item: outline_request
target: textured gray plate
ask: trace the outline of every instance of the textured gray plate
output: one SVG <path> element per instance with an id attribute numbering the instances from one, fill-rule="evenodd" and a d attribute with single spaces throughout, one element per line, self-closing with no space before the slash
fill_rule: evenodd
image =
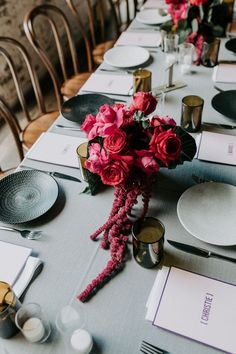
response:
<path id="1" fill-rule="evenodd" d="M 7 176 L 0 181 L 0 221 L 11 224 L 27 222 L 36 219 L 48 211 L 53 205 L 57 199 L 59 190 L 58 185 L 54 178 L 42 172 L 32 170 L 23 170 Z"/>
<path id="2" fill-rule="evenodd" d="M 78 122 L 76 123 L 82 124 L 87 114 L 91 114 L 95 115 L 98 113 L 99 107 L 105 104 L 109 104 L 110 105 L 114 104 L 115 101 L 113 99 L 101 94 L 82 94 L 74 97 L 73 97 L 65 102 L 64 102 L 62 106 L 61 113 L 63 117 L 71 121 Z"/>

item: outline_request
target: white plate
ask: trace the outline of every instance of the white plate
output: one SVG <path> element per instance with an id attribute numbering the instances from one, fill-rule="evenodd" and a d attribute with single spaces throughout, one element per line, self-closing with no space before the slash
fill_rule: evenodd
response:
<path id="1" fill-rule="evenodd" d="M 216 245 L 223 246 L 229 246 L 236 245 L 236 219 L 235 215 L 236 205 L 236 187 L 228 184 L 213 182 L 204 183 L 198 184 L 186 190 L 181 196 L 177 205 L 177 213 L 180 221 L 185 229 L 195 237 L 205 242 Z"/>
<path id="2" fill-rule="evenodd" d="M 105 53 L 104 58 L 105 62 L 110 65 L 115 67 L 124 68 L 134 67 L 140 65 L 144 63 L 148 60 L 150 56 L 149 52 L 145 49 L 137 46 L 118 46 L 109 50 Z"/>
<path id="3" fill-rule="evenodd" d="M 138 21 L 144 24 L 155 25 L 161 24 L 167 21 L 171 20 L 171 16 L 169 14 L 165 15 L 164 16 L 159 13 L 159 9 L 148 9 L 139 12 L 136 17 L 137 21 Z"/>

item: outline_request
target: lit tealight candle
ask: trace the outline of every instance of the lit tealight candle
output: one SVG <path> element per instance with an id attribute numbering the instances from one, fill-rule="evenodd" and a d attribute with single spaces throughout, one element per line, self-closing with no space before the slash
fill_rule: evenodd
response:
<path id="1" fill-rule="evenodd" d="M 32 317 L 25 321 L 25 322 L 22 329 L 24 335 L 27 340 L 31 342 L 37 342 L 41 341 L 44 336 L 45 332 L 45 330 L 44 326 L 42 322 L 39 318 L 36 317 Z"/>
<path id="2" fill-rule="evenodd" d="M 90 334 L 90 333 L 83 329 L 78 329 L 74 331 L 71 336 L 71 345 L 75 352 L 79 354 L 87 354 L 91 351 L 93 344 L 92 338 Z"/>

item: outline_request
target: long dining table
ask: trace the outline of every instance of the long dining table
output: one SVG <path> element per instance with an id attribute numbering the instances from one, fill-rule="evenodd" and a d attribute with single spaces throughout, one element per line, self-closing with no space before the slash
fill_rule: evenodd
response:
<path id="1" fill-rule="evenodd" d="M 55 328 L 55 317 L 65 305 L 70 304 L 80 312 L 82 307 L 86 315 L 86 328 L 92 335 L 94 342 L 92 353 L 115 354 L 135 354 L 139 352 L 141 341 L 145 340 L 164 349 L 172 354 L 205 354 L 217 353 L 222 351 L 154 326 L 145 319 L 147 300 L 158 271 L 164 265 L 173 265 L 227 282 L 235 284 L 236 274 L 236 265 L 230 262 L 209 258 L 203 258 L 176 250 L 165 241 L 163 261 L 154 269 L 146 269 L 139 266 L 131 256 L 127 261 L 123 270 L 102 288 L 89 302 L 82 304 L 76 297 L 98 273 L 102 271 L 109 257 L 109 251 L 101 249 L 100 242 L 92 242 L 89 236 L 107 220 L 113 200 L 113 188 L 107 188 L 95 196 L 83 193 L 87 184 L 57 178 L 60 191 L 59 205 L 53 217 L 41 217 L 39 221 L 30 223 L 31 228 L 40 228 L 44 235 L 39 241 L 24 240 L 5 231 L 0 232 L 0 239 L 31 247 L 37 253 L 44 263 L 44 269 L 30 286 L 24 299 L 24 303 L 35 302 L 41 305 L 50 321 L 53 329 L 50 340 L 42 344 L 32 344 L 26 341 L 20 333 L 10 339 L 0 339 L 0 353 L 16 354 L 29 353 L 45 354 L 49 353 L 62 354 L 66 353 L 63 340 Z M 236 167 L 230 165 L 208 162 L 195 159 L 191 162 L 187 162 L 173 170 L 161 169 L 154 188 L 148 215 L 156 217 L 162 221 L 165 226 L 165 238 L 208 249 L 232 257 L 236 257 L 236 246 L 223 247 L 207 244 L 193 236 L 181 225 L 176 210 L 178 199 L 184 191 L 195 183 L 192 178 L 194 174 L 210 180 L 236 185 Z M 191 94 L 200 96 L 205 100 L 202 121 L 230 124 L 230 120 L 212 108 L 210 99 L 218 93 L 212 80 L 213 69 L 202 66 L 194 66 L 191 74 L 181 75 L 178 63 L 174 68 L 174 81 L 180 79 L 187 83 L 185 87 L 166 93 L 165 102 L 162 106 L 163 114 L 174 118 L 180 124 L 181 108 L 181 101 L 184 96 Z M 150 47 L 151 57 L 146 68 L 152 72 L 152 84 L 153 88 L 166 83 L 165 55 L 159 47 L 154 50 Z M 80 178 L 79 169 L 51 164 L 32 160 L 26 156 L 22 164 L 29 167 L 46 171 L 58 171 Z M 53 133 L 79 137 L 84 136 L 83 132 L 61 129 L 55 126 L 61 124 L 77 127 L 77 123 L 69 122 L 61 115 L 50 129 Z M 235 56 L 225 49 L 226 38 L 221 41 L 219 58 L 233 60 Z M 139 27 L 148 28 L 134 19 L 127 31 L 134 31 Z M 215 128 L 202 124 L 202 130 L 226 133 L 225 129 Z M 104 61 L 96 72 L 102 75 L 110 74 L 99 69 L 113 69 Z M 217 84 L 223 89 L 236 89 L 234 84 Z M 234 130 L 228 130 L 226 134 L 235 134 Z M 129 102 L 131 97 L 121 97 Z M 120 96 L 111 96 L 118 100 Z M 131 242 L 129 247 L 132 256 Z"/>

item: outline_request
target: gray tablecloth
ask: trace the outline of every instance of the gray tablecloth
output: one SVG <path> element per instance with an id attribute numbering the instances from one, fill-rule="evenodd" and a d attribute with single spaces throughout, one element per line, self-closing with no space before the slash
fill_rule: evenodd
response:
<path id="1" fill-rule="evenodd" d="M 81 193 L 87 184 L 57 179 L 60 189 L 60 201 L 54 210 L 39 221 L 28 226 L 43 229 L 44 237 L 39 241 L 28 241 L 7 232 L 1 231 L 0 239 L 32 247 L 46 264 L 43 271 L 30 287 L 23 302 L 37 302 L 42 306 L 51 322 L 53 329 L 51 341 L 43 344 L 29 344 L 20 334 L 8 340 L 0 340 L 0 352 L 11 354 L 33 353 L 42 354 L 51 353 L 62 354 L 66 353 L 62 340 L 55 329 L 54 322 L 56 316 L 62 307 L 69 303 L 79 310 L 79 303 L 75 296 L 104 268 L 110 253 L 100 248 L 100 243 L 91 241 L 89 237 L 107 218 L 113 201 L 113 188 L 108 188 L 96 196 L 92 196 Z M 85 310 L 87 319 L 86 328 L 92 334 L 95 344 L 92 353 L 117 354 L 135 354 L 139 352 L 140 343 L 144 339 L 163 348 L 174 354 L 194 354 L 217 353 L 217 350 L 153 326 L 150 322 L 145 321 L 145 305 L 156 275 L 159 268 L 148 270 L 138 266 L 131 256 L 123 271 L 107 284 L 87 304 L 80 304 Z M 195 160 L 191 163 L 187 163 L 172 170 L 161 170 L 153 194 L 149 211 L 149 215 L 157 217 L 165 224 L 167 238 L 189 243 L 235 257 L 236 247 L 219 247 L 205 244 L 188 233 L 178 220 L 176 209 L 178 199 L 184 190 L 194 184 L 191 177 L 193 173 L 213 180 L 236 184 L 236 167 L 218 164 Z M 204 98 L 203 121 L 229 123 L 228 119 L 215 111 L 211 106 L 211 99 L 216 93 L 212 79 L 212 69 L 201 66 L 193 67 L 194 73 L 182 76 L 177 64 L 174 70 L 174 80 L 181 79 L 187 83 L 186 87 L 171 92 L 166 95 L 165 105 L 163 114 L 168 114 L 180 123 L 181 98 L 189 94 L 197 94 Z M 165 242 L 165 254 L 162 264 L 167 265 L 172 264 L 229 282 L 235 283 L 236 268 L 234 264 L 214 259 L 205 259 L 175 250 Z M 163 84 L 165 80 L 165 60 L 164 55 L 159 48 L 156 53 L 151 53 L 151 61 L 147 68 L 151 70 L 153 75 L 153 87 Z M 79 176 L 79 170 L 33 161 L 25 158 L 24 165 L 47 170 L 52 170 Z M 57 133 L 78 136 L 84 135 L 79 132 L 62 130 L 53 126 L 50 130 Z M 222 40 L 220 58 L 234 59 L 233 55 L 224 49 L 224 40 Z M 74 126 L 77 124 L 68 121 L 61 116 L 56 123 Z M 218 85 L 224 88 L 236 88 L 236 85 Z M 131 26 L 130 31 L 138 24 L 134 21 Z M 104 62 L 101 67 L 110 68 Z"/>

